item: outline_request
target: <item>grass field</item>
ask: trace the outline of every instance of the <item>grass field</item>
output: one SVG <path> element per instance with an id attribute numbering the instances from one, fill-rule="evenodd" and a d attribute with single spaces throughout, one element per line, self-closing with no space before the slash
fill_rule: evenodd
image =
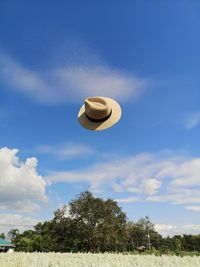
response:
<path id="1" fill-rule="evenodd" d="M 76 254 L 66 253 L 60 254 L 62 253 L 18 253 L 14 253 L 0 254 L 0 267 L 101 267 L 155 267 L 159 266 L 170 267 L 200 267 L 200 257 L 194 256 L 195 257 L 187 256 L 183 257 L 173 256 L 159 256 L 159 257 L 152 255 L 134 255 L 112 254 L 84 254 L 80 253 Z"/>

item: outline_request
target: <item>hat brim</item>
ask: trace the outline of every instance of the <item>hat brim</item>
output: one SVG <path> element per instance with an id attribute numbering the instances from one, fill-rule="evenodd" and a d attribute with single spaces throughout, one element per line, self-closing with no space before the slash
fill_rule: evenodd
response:
<path id="1" fill-rule="evenodd" d="M 105 121 L 103 122 L 94 122 L 88 119 L 85 113 L 85 105 L 82 106 L 78 114 L 78 118 L 79 122 L 84 128 L 95 131 L 102 130 L 109 128 L 119 121 L 122 112 L 121 109 L 120 105 L 114 100 L 110 98 L 102 97 L 101 98 L 105 99 L 107 103 L 108 103 L 112 110 L 111 116 Z"/>

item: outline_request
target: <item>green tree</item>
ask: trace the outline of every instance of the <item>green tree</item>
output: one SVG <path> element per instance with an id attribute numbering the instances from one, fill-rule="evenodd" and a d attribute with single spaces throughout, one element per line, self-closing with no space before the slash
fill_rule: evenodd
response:
<path id="1" fill-rule="evenodd" d="M 56 211 L 54 220 L 58 223 L 60 223 L 57 228 L 61 228 L 63 232 L 67 233 L 66 241 L 70 244 L 70 240 L 69 233 L 73 238 L 74 242 L 71 242 L 74 250 L 83 251 L 89 251 L 93 252 L 102 251 L 121 251 L 125 249 L 126 235 L 126 215 L 117 204 L 118 203 L 111 199 L 105 200 L 105 201 L 99 198 L 94 197 L 89 191 L 84 191 L 86 192 L 81 193 L 78 197 L 70 202 L 68 206 L 64 206 L 63 209 Z M 68 210 L 68 214 L 66 214 L 66 210 Z M 57 229 L 59 234 L 60 230 Z"/>
<path id="2" fill-rule="evenodd" d="M 57 235 L 53 228 L 53 222 L 51 221 L 46 221 L 43 223 L 38 223 L 34 228 L 35 230 L 34 243 L 33 247 L 35 251 L 42 251 L 46 252 L 50 251 L 54 251 L 56 250 L 56 246 L 55 237 Z"/>
<path id="3" fill-rule="evenodd" d="M 27 252 L 31 252 L 35 251 L 33 249 L 33 236 L 32 238 L 23 236 L 21 236 L 17 242 L 17 250 L 20 251 Z"/>
<path id="4" fill-rule="evenodd" d="M 146 233 L 144 228 L 139 225 L 129 221 L 126 226 L 127 234 L 127 238 L 128 250 L 134 250 L 141 246 L 146 246 Z"/>
<path id="5" fill-rule="evenodd" d="M 46 252 L 50 251 L 65 252 L 71 251 L 76 252 L 101 252 L 110 251 L 114 252 L 119 251 L 131 251 L 135 250 L 139 247 L 144 246 L 148 248 L 149 241 L 151 241 L 152 252 L 169 254 L 174 253 L 179 254 L 183 251 L 195 251 L 200 252 L 200 235 L 177 235 L 173 237 L 162 238 L 162 236 L 155 231 L 154 226 L 148 217 L 141 218 L 135 223 L 127 220 L 126 215 L 114 200 L 110 199 L 105 200 L 93 196 L 91 192 L 85 191 L 79 195 L 62 208 L 55 211 L 53 219 L 49 221 L 41 222 L 34 226 L 34 230 L 28 230 L 20 234 L 18 229 L 10 229 L 9 236 L 16 246 L 16 250 L 30 252 L 37 251 Z"/>
<path id="6" fill-rule="evenodd" d="M 5 234 L 3 233 L 0 234 L 0 239 L 5 239 Z"/>
<path id="7" fill-rule="evenodd" d="M 151 236 L 152 238 L 154 234 L 154 238 L 156 237 L 155 234 L 154 224 L 151 222 L 148 216 L 145 217 L 138 220 L 137 225 L 143 229 L 145 231 L 146 235 L 146 248 L 151 249 L 152 243 Z"/>
<path id="8" fill-rule="evenodd" d="M 13 240 L 19 235 L 19 230 L 17 229 L 12 229 L 8 232 L 8 236 L 12 239 L 10 240 L 14 239 Z"/>

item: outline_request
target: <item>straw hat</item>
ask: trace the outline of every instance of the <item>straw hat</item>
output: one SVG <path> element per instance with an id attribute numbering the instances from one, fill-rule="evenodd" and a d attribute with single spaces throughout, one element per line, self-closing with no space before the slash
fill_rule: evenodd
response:
<path id="1" fill-rule="evenodd" d="M 103 130 L 108 128 L 112 126 L 116 123 L 117 123 L 121 116 L 121 108 L 119 104 L 114 100 L 110 98 L 104 97 L 90 97 L 85 99 L 85 103 L 84 104 L 80 109 L 79 113 L 78 114 L 78 119 L 81 125 L 86 128 L 90 130 Z"/>

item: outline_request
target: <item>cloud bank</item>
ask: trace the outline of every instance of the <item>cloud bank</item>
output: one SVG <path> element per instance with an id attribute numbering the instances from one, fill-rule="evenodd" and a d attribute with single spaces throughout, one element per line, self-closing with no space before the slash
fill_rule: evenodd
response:
<path id="1" fill-rule="evenodd" d="M 189 234 L 195 235 L 199 234 L 200 229 L 200 225 L 198 224 L 191 224 L 176 226 L 177 225 L 163 224 L 155 224 L 155 230 L 159 232 L 163 237 L 178 235 Z"/>
<path id="2" fill-rule="evenodd" d="M 9 149 L 5 147 L 0 149 L 0 209 L 4 210 L 8 209 L 29 212 L 33 212 L 39 208 L 38 203 L 44 203 L 47 201 L 47 197 L 45 193 L 46 182 L 44 180 L 37 172 L 37 158 L 27 158 L 25 162 L 20 161 L 17 156 L 18 150 L 16 149 Z"/>
<path id="3" fill-rule="evenodd" d="M 43 70 L 34 70 L 23 65 L 7 55 L 0 53 L 0 79 L 7 89 L 16 91 L 26 95 L 44 104 L 60 104 L 70 102 L 78 102 L 91 95 L 98 95 L 112 97 L 120 101 L 129 101 L 136 98 L 142 91 L 146 85 L 147 81 L 136 76 L 103 63 L 90 64 L 76 63 L 69 65 Z"/>

